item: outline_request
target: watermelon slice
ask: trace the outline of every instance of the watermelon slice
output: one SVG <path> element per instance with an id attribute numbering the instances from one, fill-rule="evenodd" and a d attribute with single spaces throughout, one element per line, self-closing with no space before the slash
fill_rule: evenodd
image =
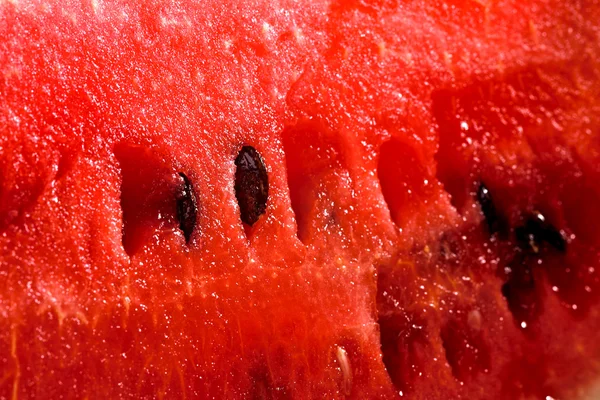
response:
<path id="1" fill-rule="evenodd" d="M 399 399 L 561 399 L 594 398 L 592 386 L 600 373 L 599 315 L 600 187 L 600 7 L 595 1 L 437 0 L 230 1 L 4 0 L 0 6 L 0 399 L 37 398 Z"/>

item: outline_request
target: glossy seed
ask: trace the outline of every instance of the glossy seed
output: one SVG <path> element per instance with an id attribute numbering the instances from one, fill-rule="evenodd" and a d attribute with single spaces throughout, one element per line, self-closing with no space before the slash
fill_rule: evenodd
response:
<path id="1" fill-rule="evenodd" d="M 543 214 L 536 212 L 527 219 L 524 225 L 517 228 L 515 232 L 517 240 L 521 248 L 529 250 L 538 253 L 544 242 L 562 253 L 566 251 L 567 244 L 563 234 L 547 221 Z"/>
<path id="2" fill-rule="evenodd" d="M 495 234 L 498 230 L 499 221 L 497 212 L 490 193 L 488 189 L 483 182 L 481 183 L 478 189 L 477 194 L 477 200 L 479 203 L 490 233 L 490 234 Z"/>
<path id="3" fill-rule="evenodd" d="M 258 221 L 259 217 L 265 213 L 268 196 L 268 177 L 264 162 L 258 152 L 252 146 L 244 146 L 240 151 L 235 161 L 236 168 L 235 179 L 235 193 L 240 208 L 241 218 L 243 222 L 251 226 Z"/>
<path id="4" fill-rule="evenodd" d="M 191 184 L 189 180 L 185 174 L 179 172 L 179 176 L 183 179 L 183 184 L 177 196 L 177 217 L 179 221 L 179 227 L 183 233 L 187 243 L 188 242 L 195 228 L 198 209 L 196 197 Z"/>
<path id="5" fill-rule="evenodd" d="M 566 252 L 567 244 L 565 238 L 562 233 L 558 230 L 552 225 L 547 222 L 543 223 L 544 228 L 542 232 L 542 237 L 544 241 L 557 250 L 561 252 Z"/>

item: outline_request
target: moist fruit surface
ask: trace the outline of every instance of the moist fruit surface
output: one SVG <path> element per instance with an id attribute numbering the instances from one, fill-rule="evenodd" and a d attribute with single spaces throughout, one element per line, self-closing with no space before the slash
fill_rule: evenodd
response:
<path id="1" fill-rule="evenodd" d="M 588 395 L 600 371 L 599 316 L 600 199 L 600 6 L 594 0 L 514 0 L 154 1 L 67 1 L 3 0 L 0 11 L 0 399 L 36 398 L 397 399 L 573 399 Z"/>

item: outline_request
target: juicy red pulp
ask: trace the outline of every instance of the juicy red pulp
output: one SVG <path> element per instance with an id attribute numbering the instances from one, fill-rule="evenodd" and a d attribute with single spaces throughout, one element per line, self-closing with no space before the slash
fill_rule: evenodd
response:
<path id="1" fill-rule="evenodd" d="M 558 387 L 567 381 L 581 379 L 568 374 L 567 362 L 555 363 L 551 360 L 573 360 L 581 356 L 579 370 L 594 370 L 596 351 L 586 352 L 583 338 L 597 329 L 597 294 L 599 281 L 597 273 L 598 236 L 577 221 L 588 217 L 589 208 L 575 206 L 599 199 L 597 189 L 591 189 L 588 180 L 597 175 L 577 152 L 570 135 L 560 133 L 571 130 L 578 131 L 581 121 L 560 115 L 563 109 L 582 107 L 585 115 L 592 115 L 597 107 L 566 89 L 556 90 L 563 77 L 549 82 L 543 72 L 519 72 L 500 81 L 482 82 L 456 92 L 443 91 L 434 95 L 434 108 L 442 135 L 438 154 L 438 175 L 452 195 L 452 201 L 462 215 L 453 229 L 444 229 L 435 237 L 407 249 L 379 269 L 378 302 L 382 339 L 383 359 L 397 387 L 420 398 L 443 397 L 440 387 L 451 396 L 480 397 L 492 387 L 499 398 L 581 396 L 575 391 L 562 395 Z M 538 108 L 562 122 L 548 123 L 532 115 L 530 110 Z M 433 388 L 426 382 L 433 376 L 442 384 Z M 436 366 L 446 362 L 451 366 L 451 374 Z M 598 134 L 598 128 L 590 126 L 585 132 Z M 595 328 L 583 328 L 581 320 L 586 320 Z M 504 383 L 500 387 L 490 384 L 496 379 Z M 421 179 L 432 180 L 426 173 L 421 173 Z M 392 208 L 398 197 L 388 200 Z M 421 185 L 417 177 L 412 185 Z"/>
<path id="2" fill-rule="evenodd" d="M 582 397 L 599 373 L 598 312 L 600 236 L 593 222 L 600 218 L 599 27 L 600 9 L 593 1 L 349 1 L 297 3 L 284 1 L 86 1 L 63 4 L 31 1 L 0 2 L 0 281 L 0 398 L 352 398 L 481 399 Z"/>

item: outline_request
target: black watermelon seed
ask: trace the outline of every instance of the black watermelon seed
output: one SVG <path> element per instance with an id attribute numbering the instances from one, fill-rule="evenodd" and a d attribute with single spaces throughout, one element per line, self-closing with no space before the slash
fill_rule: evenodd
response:
<path id="1" fill-rule="evenodd" d="M 490 234 L 493 234 L 497 232 L 499 228 L 499 220 L 498 215 L 489 190 L 484 183 L 481 183 L 477 191 L 477 200 L 480 204 L 481 210 L 487 223 Z"/>
<path id="2" fill-rule="evenodd" d="M 265 211 L 268 198 L 268 177 L 265 165 L 260 155 L 255 148 L 248 146 L 244 146 L 240 151 L 235 161 L 236 168 L 235 179 L 235 190 L 236 196 L 240 209 L 242 221 L 251 226 L 256 223 L 259 218 Z"/>
<path id="3" fill-rule="evenodd" d="M 541 213 L 537 213 L 534 220 L 539 222 L 542 226 L 541 236 L 542 240 L 543 240 L 555 249 L 561 252 L 565 252 L 567 245 L 566 241 L 562 233 L 558 230 L 551 224 L 547 222 Z"/>
<path id="4" fill-rule="evenodd" d="M 182 231 L 187 242 L 189 242 L 191 236 L 195 228 L 198 210 L 197 201 L 193 188 L 189 180 L 185 174 L 179 172 L 179 174 L 183 180 L 183 186 L 177 196 L 177 217 L 179 221 L 179 226 Z"/>
<path id="5" fill-rule="evenodd" d="M 556 229 L 553 225 L 546 221 L 546 219 L 541 213 L 537 212 L 528 218 L 523 226 L 516 228 L 515 232 L 517 240 L 521 248 L 533 251 L 533 252 L 538 253 L 542 245 L 546 243 L 555 249 L 561 252 L 565 252 L 567 245 L 566 241 L 561 232 Z"/>

